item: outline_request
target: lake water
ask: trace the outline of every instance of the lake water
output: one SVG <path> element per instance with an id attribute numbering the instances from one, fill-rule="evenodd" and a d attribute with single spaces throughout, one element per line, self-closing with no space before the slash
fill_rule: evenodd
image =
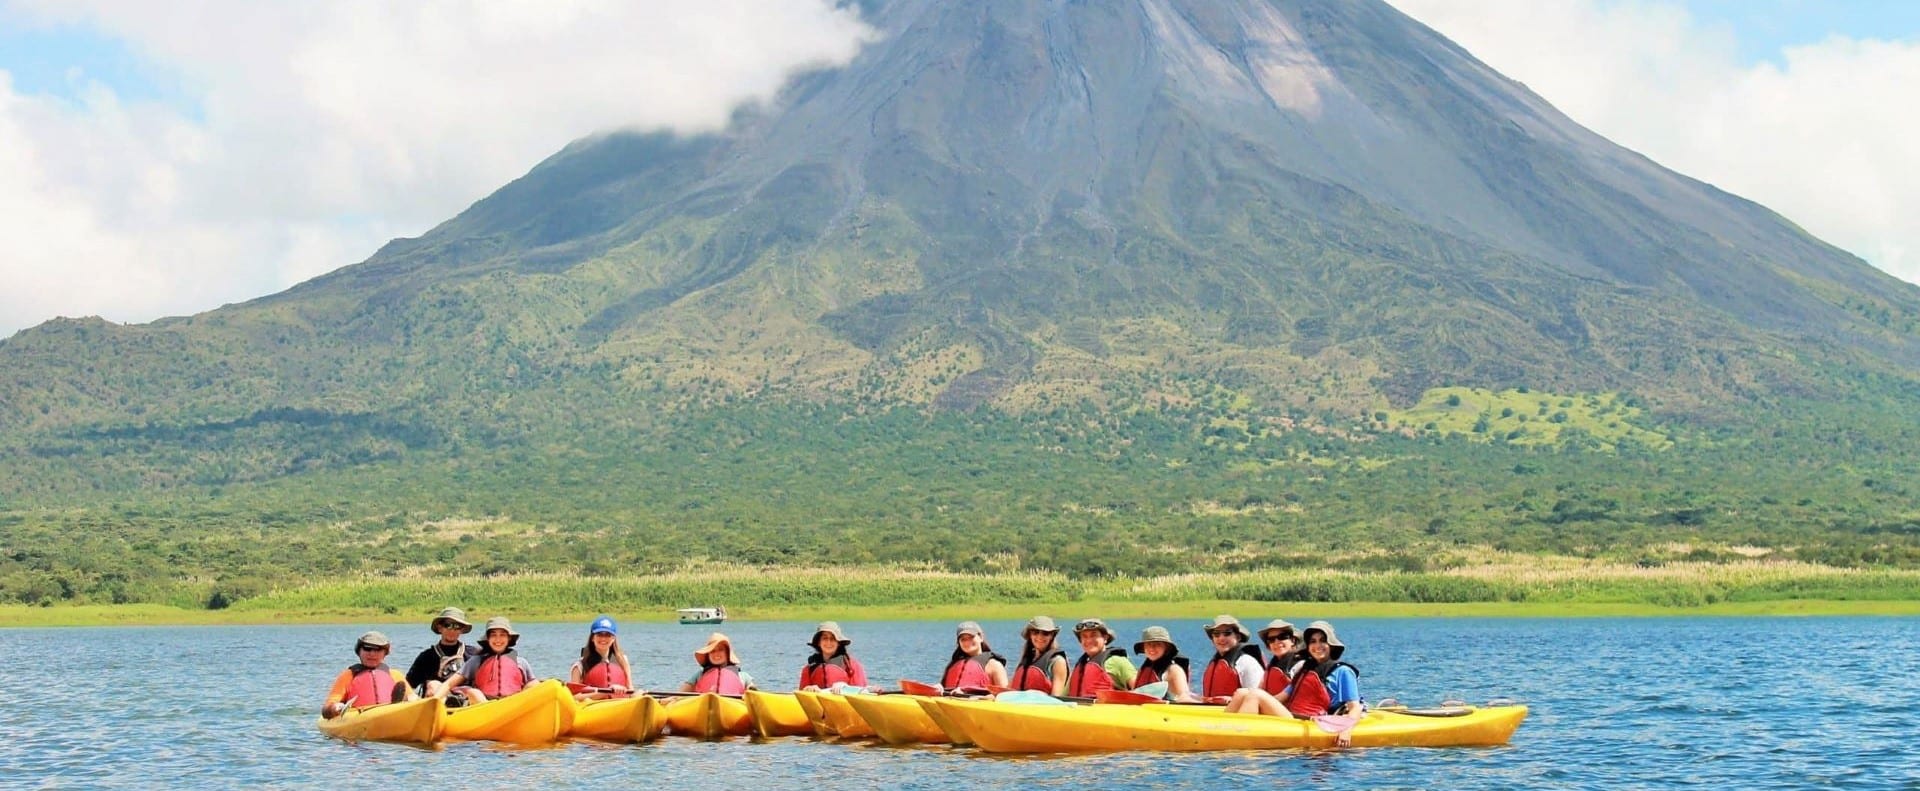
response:
<path id="1" fill-rule="evenodd" d="M 807 739 L 705 743 L 673 738 L 635 747 L 580 743 L 530 751 L 466 742 L 428 750 L 389 745 L 353 745 L 321 737 L 312 722 L 329 681 L 348 662 L 360 626 L 0 629 L 0 666 L 13 668 L 14 681 L 0 686 L 0 787 L 277 787 L 394 788 L 680 783 L 736 788 L 795 788 L 819 778 L 821 788 L 1002 786 L 1077 787 L 1268 787 L 1297 782 L 1368 788 L 1780 788 L 1785 787 L 1920 788 L 1920 620 L 1910 618 L 1660 619 L 1353 619 L 1335 623 L 1370 701 L 1390 696 L 1412 704 L 1505 697 L 1528 703 L 1533 710 L 1508 747 L 1002 757 L 967 749 L 826 743 Z M 878 683 L 904 677 L 936 681 L 951 646 L 952 623 L 846 622 L 854 651 Z M 739 623 L 723 626 L 763 689 L 792 688 L 812 623 Z M 622 636 L 642 685 L 675 686 L 694 669 L 690 654 L 713 627 L 625 624 Z M 563 675 L 585 640 L 583 624 L 522 624 L 521 649 L 542 676 Z M 395 662 L 401 669 L 433 638 L 424 623 L 379 626 L 396 641 Z M 1199 619 L 1164 621 L 1189 654 L 1206 650 Z M 1002 654 L 1017 652 L 1018 622 L 987 622 L 990 641 Z M 1129 647 L 1147 621 L 1114 623 Z M 1271 615 L 1247 613 L 1241 619 L 1256 627 Z M 1301 624 L 1306 613 L 1279 613 Z"/>

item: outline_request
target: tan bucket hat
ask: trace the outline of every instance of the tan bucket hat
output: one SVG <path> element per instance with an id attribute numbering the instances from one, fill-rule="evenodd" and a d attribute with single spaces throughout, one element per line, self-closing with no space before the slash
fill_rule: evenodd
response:
<path id="1" fill-rule="evenodd" d="M 382 632 L 376 631 L 368 631 L 359 636 L 356 642 L 356 649 L 362 645 L 387 648 L 391 650 L 391 641 Z"/>
<path id="2" fill-rule="evenodd" d="M 467 619 L 463 610 L 456 607 L 445 607 L 430 622 L 430 628 L 435 634 L 439 634 L 439 623 L 444 622 L 451 622 L 459 626 L 463 634 L 471 632 L 473 626 Z"/>
<path id="3" fill-rule="evenodd" d="M 850 645 L 852 641 L 835 621 L 826 621 L 818 624 L 808 645 L 817 649 L 820 635 L 824 633 L 832 636 L 842 645 Z"/>
<path id="4" fill-rule="evenodd" d="M 699 663 L 706 664 L 709 656 L 713 651 L 722 646 L 726 647 L 732 664 L 742 664 L 742 660 L 727 636 L 719 632 L 713 632 L 709 637 L 705 645 L 694 652 L 694 656 Z"/>
<path id="5" fill-rule="evenodd" d="M 1251 637 L 1242 624 L 1234 616 L 1222 614 L 1218 616 L 1204 626 L 1204 630 L 1209 633 L 1211 639 L 1211 632 L 1224 628 L 1231 628 L 1239 637 L 1242 643 L 1250 641 Z"/>
<path id="6" fill-rule="evenodd" d="M 1274 619 L 1258 632 L 1262 642 L 1268 641 L 1271 632 L 1284 632 L 1297 638 L 1297 628 L 1289 622 L 1282 619 Z"/>
<path id="7" fill-rule="evenodd" d="M 1106 639 L 1109 644 L 1118 639 L 1115 633 L 1099 618 L 1088 618 L 1080 621 L 1075 625 L 1073 630 L 1076 636 L 1082 632 L 1097 631 L 1105 635 Z"/>
<path id="8" fill-rule="evenodd" d="M 1142 630 L 1140 641 L 1134 644 L 1134 654 L 1144 655 L 1144 648 L 1149 643 L 1157 642 L 1164 643 L 1172 647 L 1177 648 L 1168 629 L 1162 626 L 1150 626 Z"/>
<path id="9" fill-rule="evenodd" d="M 504 630 L 509 634 L 509 648 L 516 646 L 520 635 L 512 626 L 509 619 L 504 616 L 493 616 L 488 619 L 483 630 L 483 638 L 488 633 L 496 629 Z"/>
<path id="10" fill-rule="evenodd" d="M 1027 635 L 1035 632 L 1056 634 L 1061 630 L 1051 617 L 1043 615 L 1036 615 L 1028 621 L 1022 631 L 1023 640 Z"/>
<path id="11" fill-rule="evenodd" d="M 1329 647 L 1329 660 L 1337 660 L 1343 655 L 1345 647 L 1344 643 L 1340 641 L 1331 624 L 1323 620 L 1317 620 L 1309 624 L 1301 633 L 1301 641 L 1304 646 L 1308 634 L 1315 631 L 1321 632 L 1326 636 L 1326 640 Z"/>

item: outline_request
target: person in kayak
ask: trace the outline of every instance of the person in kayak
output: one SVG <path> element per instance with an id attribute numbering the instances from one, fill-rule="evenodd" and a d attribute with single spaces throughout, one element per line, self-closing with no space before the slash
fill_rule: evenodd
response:
<path id="1" fill-rule="evenodd" d="M 580 658 L 570 669 L 569 679 L 572 685 L 579 685 L 589 689 L 575 694 L 578 701 L 623 696 L 633 689 L 631 667 L 628 659 L 620 647 L 617 635 L 617 624 L 609 616 L 601 615 L 590 624 L 588 642 L 582 647 Z"/>
<path id="2" fill-rule="evenodd" d="M 1021 660 L 1012 673 L 1008 685 L 1013 690 L 1035 690 L 1058 696 L 1065 695 L 1069 672 L 1069 663 L 1065 653 L 1056 644 L 1059 628 L 1049 616 L 1040 615 L 1029 620 L 1022 631 L 1023 645 Z"/>
<path id="3" fill-rule="evenodd" d="M 508 618 L 496 615 L 487 621 L 480 652 L 469 658 L 461 670 L 445 681 L 440 695 L 461 694 L 472 704 L 483 703 L 490 699 L 511 696 L 534 682 L 535 676 L 528 662 L 514 650 L 520 636 L 512 627 Z"/>
<path id="4" fill-rule="evenodd" d="M 1007 687 L 1008 676 L 1004 658 L 993 651 L 987 643 L 983 629 L 976 621 L 960 622 L 956 629 L 956 647 L 942 676 L 941 686 L 948 691 L 963 689 L 978 689 L 984 691 L 991 687 Z"/>
<path id="5" fill-rule="evenodd" d="M 1341 660 L 1345 647 L 1335 633 L 1331 624 L 1325 621 L 1314 621 L 1302 633 L 1305 644 L 1302 663 L 1290 686 L 1277 696 L 1258 689 L 1247 689 L 1235 694 L 1226 710 L 1234 712 L 1286 715 L 1304 718 L 1326 715 L 1359 715 L 1365 708 L 1360 692 L 1357 669 Z"/>
<path id="6" fill-rule="evenodd" d="M 1084 652 L 1069 672 L 1066 694 L 1075 697 L 1095 697 L 1101 690 L 1131 689 L 1136 673 L 1124 649 L 1110 646 L 1116 637 L 1109 627 L 1100 618 L 1089 618 L 1076 623 L 1074 633 Z"/>
<path id="7" fill-rule="evenodd" d="M 1259 631 L 1259 636 L 1271 655 L 1260 687 L 1270 694 L 1279 695 L 1285 690 L 1304 662 L 1304 657 L 1298 651 L 1298 646 L 1294 625 L 1282 619 L 1275 619 Z"/>
<path id="8" fill-rule="evenodd" d="M 694 652 L 694 657 L 701 667 L 688 681 L 683 683 L 680 688 L 682 692 L 715 692 L 725 695 L 741 695 L 745 690 L 755 688 L 752 677 L 739 667 L 739 658 L 732 648 L 729 637 L 714 631 L 702 648 Z"/>
<path id="9" fill-rule="evenodd" d="M 417 697 L 402 674 L 386 666 L 385 661 L 391 650 L 390 640 L 380 631 L 368 631 L 356 640 L 355 648 L 358 661 L 341 672 L 334 681 L 321 710 L 321 717 L 329 719 L 339 716 L 350 708 L 372 706 L 406 700 L 413 700 Z"/>
<path id="10" fill-rule="evenodd" d="M 1251 637 L 1237 619 L 1230 615 L 1220 615 L 1204 627 L 1216 653 L 1204 669 L 1200 694 L 1208 703 L 1227 703 L 1236 690 L 1250 687 L 1258 688 L 1263 680 L 1266 667 L 1258 648 L 1247 644 Z"/>
<path id="11" fill-rule="evenodd" d="M 463 667 L 468 657 L 479 654 L 479 648 L 464 641 L 463 637 L 472 630 L 472 625 L 466 619 L 463 611 L 455 607 L 446 607 L 431 621 L 430 627 L 440 639 L 434 644 L 429 646 L 418 654 L 406 674 L 407 683 L 422 696 L 439 696 L 445 681 Z M 465 704 L 464 696 L 450 695 L 444 697 L 450 707 Z"/>
<path id="12" fill-rule="evenodd" d="M 1150 684 L 1164 682 L 1166 686 L 1165 699 L 1174 702 L 1199 702 L 1192 692 L 1189 682 L 1189 659 L 1181 655 L 1168 630 L 1161 626 L 1150 626 L 1143 630 L 1140 641 L 1134 645 L 1134 652 L 1142 656 L 1142 662 L 1130 688 L 1137 690 Z"/>
<path id="13" fill-rule="evenodd" d="M 869 683 L 862 665 L 846 651 L 852 642 L 836 622 L 828 621 L 819 624 L 809 644 L 814 650 L 800 674 L 799 687 L 807 692 L 833 688 L 837 683 L 865 688 Z"/>

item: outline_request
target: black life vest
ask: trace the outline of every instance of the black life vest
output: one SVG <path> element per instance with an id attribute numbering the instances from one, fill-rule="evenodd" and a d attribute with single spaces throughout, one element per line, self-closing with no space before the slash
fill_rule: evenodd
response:
<path id="1" fill-rule="evenodd" d="M 1243 644 L 1231 650 L 1225 655 L 1216 654 L 1206 667 L 1201 688 L 1203 697 L 1222 697 L 1231 695 L 1242 686 L 1234 664 L 1240 655 L 1251 656 L 1261 667 L 1265 667 L 1261 652 L 1253 646 Z"/>
<path id="2" fill-rule="evenodd" d="M 1176 648 L 1157 662 L 1150 660 L 1143 663 L 1136 675 L 1133 688 L 1137 690 L 1144 686 L 1164 680 L 1170 666 L 1178 665 L 1191 681 L 1190 663 L 1187 657 L 1178 655 Z"/>
<path id="3" fill-rule="evenodd" d="M 1051 646 L 1039 656 L 1029 658 L 1032 646 L 1029 645 L 1021 663 L 1015 671 L 1009 681 L 1010 688 L 1017 690 L 1036 690 L 1051 693 L 1054 687 L 1050 673 L 1054 658 L 1066 659 L 1065 652 L 1056 646 Z"/>

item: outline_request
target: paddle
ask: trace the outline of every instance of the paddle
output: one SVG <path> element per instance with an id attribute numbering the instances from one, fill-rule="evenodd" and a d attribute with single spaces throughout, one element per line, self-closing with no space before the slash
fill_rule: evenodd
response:
<path id="1" fill-rule="evenodd" d="M 905 694 L 935 697 L 945 694 L 940 686 L 908 679 L 901 679 L 899 682 L 900 692 Z"/>
<path id="2" fill-rule="evenodd" d="M 573 694 L 605 695 L 611 698 L 624 698 L 633 695 L 635 691 L 628 689 L 616 689 L 609 687 L 595 687 L 576 682 L 567 682 L 566 687 Z"/>
<path id="3" fill-rule="evenodd" d="M 1128 690 L 1109 689 L 1096 691 L 1095 702 L 1102 704 L 1135 705 L 1142 705 L 1163 703 L 1165 699 Z"/>

